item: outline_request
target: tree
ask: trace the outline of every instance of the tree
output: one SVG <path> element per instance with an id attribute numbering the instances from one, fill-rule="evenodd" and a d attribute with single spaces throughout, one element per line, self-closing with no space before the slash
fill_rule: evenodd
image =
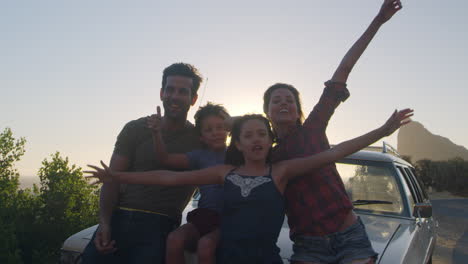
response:
<path id="1" fill-rule="evenodd" d="M 76 231 L 95 223 L 97 219 L 98 199 L 98 188 L 94 185 L 90 185 L 83 176 L 81 169 L 73 164 L 70 165 L 67 157 L 62 158 L 59 152 L 54 153 L 56 154 L 51 155 L 52 161 L 44 160 L 39 171 L 39 175 L 41 184 L 40 191 L 40 200 L 44 203 L 43 214 L 48 216 L 53 221 L 61 221 L 68 224 L 61 227 L 64 233 L 72 234 Z"/>
<path id="2" fill-rule="evenodd" d="M 10 128 L 5 128 L 3 132 L 0 135 L 0 203 L 3 205 L 10 203 L 12 200 L 12 196 L 14 196 L 19 186 L 19 174 L 15 167 L 15 162 L 19 161 L 21 157 L 26 152 L 24 147 L 26 142 L 25 138 L 14 139 L 12 132 Z"/>
<path id="3" fill-rule="evenodd" d="M 468 188 L 467 184 L 468 182 L 468 161 L 466 161 L 459 157 L 457 157 L 452 159 L 448 160 L 448 165 L 450 166 L 451 172 L 451 179 L 449 187 L 449 191 L 453 192 L 451 193 L 466 195 Z"/>
<path id="4" fill-rule="evenodd" d="M 40 183 L 40 187 L 37 194 L 38 201 L 34 209 L 35 218 L 34 224 L 34 238 L 30 240 L 27 247 L 21 248 L 29 258 L 24 262 L 39 263 L 46 263 L 57 262 L 59 255 L 59 249 L 66 238 L 71 235 L 97 222 L 98 201 L 97 188 L 98 187 L 88 184 L 82 174 L 81 168 L 69 163 L 68 157 L 62 158 L 59 152 L 51 155 L 51 160 L 46 159 L 42 162 L 42 166 L 39 171 Z"/>
<path id="5" fill-rule="evenodd" d="M 448 191 L 454 194 L 468 196 L 468 162 L 458 157 L 445 161 L 433 161 L 425 159 L 416 162 L 416 171 L 420 178 L 426 186 L 431 186 L 437 191 Z"/>
<path id="6" fill-rule="evenodd" d="M 21 263 L 20 252 L 18 248 L 18 241 L 16 235 L 16 226 L 15 222 L 16 216 L 16 211 L 14 205 L 16 200 L 16 196 L 19 186 L 19 174 L 15 167 L 15 162 L 19 161 L 21 157 L 25 152 L 25 148 L 24 147 L 26 142 L 25 138 L 15 139 L 10 128 L 5 128 L 4 130 L 0 135 L 0 263 Z"/>
<path id="7" fill-rule="evenodd" d="M 81 169 L 75 165 L 70 164 L 68 158 L 61 158 L 59 151 L 52 155 L 50 160 L 45 159 L 39 172 L 40 186 L 34 185 L 32 189 L 19 190 L 19 174 L 15 168 L 15 164 L 25 152 L 24 146 L 26 141 L 24 138 L 14 139 L 11 129 L 7 128 L 0 135 L 0 263 L 54 263 L 58 262 L 60 248 L 64 240 L 72 234 L 97 222 L 98 190 L 96 186 L 89 185 L 83 177 Z"/>
<path id="8" fill-rule="evenodd" d="M 420 179 L 426 187 L 433 187 L 435 188 L 434 178 L 432 176 L 430 172 L 433 166 L 432 165 L 432 161 L 427 159 L 423 159 L 416 162 L 415 168 Z"/>

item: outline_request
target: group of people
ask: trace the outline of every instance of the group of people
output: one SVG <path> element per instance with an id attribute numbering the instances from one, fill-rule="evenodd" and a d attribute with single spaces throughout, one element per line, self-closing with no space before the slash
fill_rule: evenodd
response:
<path id="1" fill-rule="evenodd" d="M 264 116 L 257 114 L 231 117 L 222 105 L 209 103 L 199 109 L 195 115 L 195 126 L 186 120 L 188 111 L 195 103 L 202 78 L 194 66 L 184 63 L 175 63 L 164 69 L 160 94 L 164 110 L 163 116 L 158 106 L 156 114 L 128 122 L 118 136 L 109 166 L 101 162 L 102 167 L 90 166 L 89 177 L 102 181 L 98 228 L 83 254 L 83 263 L 184 263 L 184 250 L 197 252 L 199 263 L 220 263 L 271 264 L 282 263 L 276 243 L 286 213 L 294 248 L 291 263 L 373 263 L 377 258 L 361 221 L 355 213 L 334 162 L 373 143 L 407 123 L 413 112 L 410 108 L 394 112 L 382 126 L 364 135 L 341 143 L 331 149 L 325 132 L 329 121 L 338 105 L 350 96 L 346 83 L 351 70 L 380 27 L 403 7 L 399 0 L 384 0 L 382 7 L 367 29 L 346 54 L 330 80 L 326 82 L 324 90 L 318 102 L 304 121 L 299 91 L 291 84 L 277 83 L 265 90 L 263 101 Z M 182 212 L 195 191 L 198 187 L 201 195 L 197 209 L 188 213 L 186 224 L 180 226 Z M 230 145 L 225 144 L 229 132 L 231 136 Z"/>

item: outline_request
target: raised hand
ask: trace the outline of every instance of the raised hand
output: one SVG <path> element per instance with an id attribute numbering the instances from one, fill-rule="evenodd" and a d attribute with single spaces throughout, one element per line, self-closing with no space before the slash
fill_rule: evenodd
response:
<path id="1" fill-rule="evenodd" d="M 389 136 L 399 128 L 404 125 L 405 125 L 411 121 L 410 117 L 413 116 L 414 110 L 408 108 L 399 111 L 395 110 L 393 114 L 391 116 L 382 127 L 383 130 L 386 136 Z"/>
<path id="2" fill-rule="evenodd" d="M 87 166 L 95 170 L 85 171 L 83 172 L 85 173 L 92 174 L 84 177 L 90 179 L 96 179 L 98 180 L 92 184 L 95 184 L 109 182 L 115 182 L 116 180 L 112 172 L 106 164 L 102 161 L 100 161 L 101 164 L 103 168 L 100 168 L 96 166 L 92 165 Z"/>
<path id="3" fill-rule="evenodd" d="M 384 0 L 384 2 L 381 7 L 377 16 L 382 24 L 389 20 L 396 13 L 403 8 L 400 0 Z"/>
<path id="4" fill-rule="evenodd" d="M 156 112 L 157 113 L 152 115 L 147 118 L 147 127 L 151 129 L 153 134 L 157 134 L 161 131 L 162 123 L 161 111 L 160 106 L 157 106 Z"/>

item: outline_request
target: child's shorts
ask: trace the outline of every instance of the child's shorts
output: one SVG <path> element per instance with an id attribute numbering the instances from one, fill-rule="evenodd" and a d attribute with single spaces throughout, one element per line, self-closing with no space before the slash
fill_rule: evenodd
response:
<path id="1" fill-rule="evenodd" d="M 200 237 L 206 235 L 214 230 L 219 227 L 221 218 L 219 212 L 211 209 L 205 208 L 197 208 L 187 214 L 187 222 L 193 224 L 197 229 L 200 235 Z"/>
<path id="2" fill-rule="evenodd" d="M 359 217 L 356 223 L 352 225 L 343 231 L 323 236 L 302 236 L 298 235 L 293 237 L 293 254 L 291 258 L 292 261 L 312 262 L 323 263 L 334 263 L 345 264 L 350 263 L 355 260 L 372 258 L 376 260 L 378 255 L 373 249 L 368 237 L 363 223 Z"/>

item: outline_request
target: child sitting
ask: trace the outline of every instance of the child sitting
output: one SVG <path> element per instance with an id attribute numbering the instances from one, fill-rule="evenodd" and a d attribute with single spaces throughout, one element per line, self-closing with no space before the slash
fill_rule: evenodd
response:
<path id="1" fill-rule="evenodd" d="M 195 115 L 195 124 L 200 136 L 200 140 L 204 147 L 203 149 L 196 150 L 183 154 L 169 154 L 166 152 L 165 145 L 161 137 L 160 129 L 161 125 L 161 117 L 160 108 L 158 107 L 157 114 L 152 116 L 148 120 L 148 126 L 152 129 L 153 133 L 154 148 L 158 162 L 167 167 L 175 169 L 202 169 L 217 165 L 224 164 L 228 123 L 230 118 L 226 110 L 223 106 L 209 103 L 197 111 Z M 219 237 L 220 214 L 222 207 L 222 186 L 217 184 L 199 186 L 200 196 L 198 204 L 198 208 L 188 213 L 187 218 L 187 223 L 181 226 L 169 234 L 167 241 L 166 258 L 167 263 L 175 264 L 178 263 L 184 263 L 184 249 L 196 251 L 199 263 L 215 263 L 215 252 Z"/>

